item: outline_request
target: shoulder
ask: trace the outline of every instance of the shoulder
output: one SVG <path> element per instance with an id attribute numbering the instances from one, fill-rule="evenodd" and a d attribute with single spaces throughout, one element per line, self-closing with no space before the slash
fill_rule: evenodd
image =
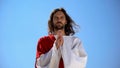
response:
<path id="1" fill-rule="evenodd" d="M 67 41 L 68 39 L 74 42 L 81 42 L 81 39 L 75 36 L 64 36 L 64 37 Z"/>
<path id="2" fill-rule="evenodd" d="M 54 41 L 55 39 L 54 35 L 47 35 L 49 36 L 44 36 L 40 38 L 39 37 L 38 43 L 43 43 L 41 42 L 47 43 L 49 41 Z"/>
<path id="3" fill-rule="evenodd" d="M 75 36 L 71 36 L 71 39 L 72 37 L 73 41 L 76 41 L 81 42 L 81 39 Z"/>

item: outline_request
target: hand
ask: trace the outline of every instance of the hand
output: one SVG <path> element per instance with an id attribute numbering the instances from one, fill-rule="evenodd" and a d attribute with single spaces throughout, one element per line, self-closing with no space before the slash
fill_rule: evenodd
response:
<path id="1" fill-rule="evenodd" d="M 56 40 L 56 45 L 57 49 L 61 46 L 62 46 L 64 41 L 62 36 L 61 31 L 58 31 L 57 35 L 58 35 L 57 39 Z"/>

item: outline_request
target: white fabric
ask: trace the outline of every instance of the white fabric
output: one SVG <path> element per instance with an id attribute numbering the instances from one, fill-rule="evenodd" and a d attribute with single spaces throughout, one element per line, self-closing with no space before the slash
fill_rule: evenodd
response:
<path id="1" fill-rule="evenodd" d="M 64 68 L 84 68 L 86 67 L 87 59 L 87 55 L 83 47 L 80 39 L 73 36 L 63 36 L 64 40 L 63 46 L 61 47 L 57 50 L 55 43 L 56 41 L 54 42 L 53 46 L 49 52 L 45 54 L 42 54 L 37 60 L 37 65 L 36 63 L 37 68 L 58 68 L 60 59 L 62 56 L 64 63 Z"/>

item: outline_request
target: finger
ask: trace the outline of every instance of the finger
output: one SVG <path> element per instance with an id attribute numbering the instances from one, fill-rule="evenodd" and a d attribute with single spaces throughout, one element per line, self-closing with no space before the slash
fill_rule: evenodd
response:
<path id="1" fill-rule="evenodd" d="M 58 36 L 62 36 L 62 31 L 60 30 L 58 30 L 57 34 Z"/>

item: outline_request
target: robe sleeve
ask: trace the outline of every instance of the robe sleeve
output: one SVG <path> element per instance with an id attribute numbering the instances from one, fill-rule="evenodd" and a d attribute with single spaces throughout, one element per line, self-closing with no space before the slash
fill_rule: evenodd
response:
<path id="1" fill-rule="evenodd" d="M 72 52 L 71 53 L 71 57 L 72 63 L 70 64 L 70 68 L 85 68 L 86 67 L 87 59 L 87 54 L 84 49 L 82 45 L 82 43 L 80 39 L 79 38 L 75 38 L 73 42 Z"/>
<path id="2" fill-rule="evenodd" d="M 55 45 L 55 42 L 51 44 L 51 43 L 49 43 L 47 44 L 47 42 L 51 42 L 47 40 L 42 40 L 41 38 L 40 41 L 38 42 L 38 46 L 37 46 L 36 63 L 35 63 L 35 68 L 56 68 L 57 64 L 59 62 L 59 58 L 61 57 L 59 55 L 61 54 L 59 52 L 60 52 L 59 49 L 57 50 L 56 45 Z M 52 47 L 49 48 L 49 50 L 48 49 L 46 49 L 47 47 L 44 46 L 50 46 L 53 45 Z M 47 42 L 46 41 L 47 41 Z M 47 51 L 48 50 L 48 51 Z"/>

